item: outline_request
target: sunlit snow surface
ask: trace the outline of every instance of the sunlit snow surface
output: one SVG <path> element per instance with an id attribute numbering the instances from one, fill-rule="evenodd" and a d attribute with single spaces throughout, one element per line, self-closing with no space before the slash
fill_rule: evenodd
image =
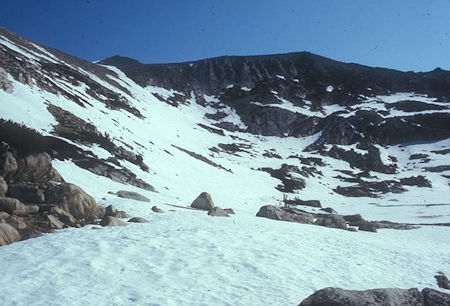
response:
<path id="1" fill-rule="evenodd" d="M 408 231 L 380 230 L 376 233 L 359 232 L 355 233 L 315 226 L 281 222 L 254 217 L 260 206 L 267 204 L 277 205 L 283 197 L 274 187 L 281 183 L 264 172 L 253 170 L 262 167 L 278 168 L 282 163 L 301 166 L 299 161 L 289 155 L 313 156 L 301 151 L 318 138 L 319 134 L 304 139 L 253 136 L 245 133 L 230 133 L 220 136 L 199 127 L 197 123 L 212 124 L 203 116 L 212 110 L 192 102 L 175 108 L 158 100 L 154 94 L 167 98 L 176 94 L 173 90 L 154 87 L 141 88 L 115 68 L 111 68 L 120 78 L 110 77 L 131 91 L 133 98 L 122 92 L 146 118 L 139 119 L 124 111 L 112 111 L 99 101 L 88 100 L 93 106 L 84 108 L 65 98 L 23 85 L 13 80 L 14 92 L 10 95 L 0 89 L 0 117 L 24 123 L 46 134 L 57 124 L 46 108 L 48 102 L 61 107 L 94 124 L 103 133 L 108 133 L 119 146 L 122 141 L 133 147 L 133 151 L 143 155 L 144 161 L 151 168 L 148 173 L 125 161 L 120 162 L 142 179 L 156 187 L 157 194 L 117 183 L 77 167 L 70 161 L 54 161 L 54 165 L 66 180 L 82 187 L 102 205 L 112 204 L 134 215 L 150 219 L 148 224 L 131 224 L 126 227 L 92 230 L 90 225 L 80 229 L 68 229 L 0 248 L 1 288 L 0 305 L 268 305 L 294 305 L 318 289 L 329 286 L 357 289 L 385 287 L 436 287 L 433 276 L 438 270 L 450 275 L 450 260 L 449 229 L 445 227 L 429 227 Z M 324 207 L 331 207 L 343 214 L 359 213 L 368 220 L 386 220 L 421 223 L 436 222 L 450 222 L 450 206 L 425 206 L 425 204 L 447 204 L 449 191 L 448 181 L 438 173 L 425 173 L 433 184 L 433 189 L 406 187 L 411 190 L 402 194 L 389 194 L 377 199 L 344 197 L 332 192 L 333 187 L 350 185 L 332 177 L 341 174 L 337 169 L 352 170 L 346 162 L 322 157 L 327 166 L 319 168 L 325 176 L 307 178 L 307 188 L 298 193 L 303 199 L 319 199 Z M 424 166 L 448 164 L 448 157 L 429 152 L 450 147 L 450 139 L 434 143 L 382 148 L 382 158 L 388 164 L 387 155 L 397 156 L 402 172 L 395 176 L 376 173 L 380 180 L 421 174 Z M 209 191 L 217 206 L 235 209 L 236 214 L 229 218 L 208 217 L 206 213 L 173 207 L 167 204 L 187 206 L 203 191 Z M 251 144 L 251 148 L 236 155 L 213 153 L 209 149 L 219 143 L 236 143 Z M 121 189 L 136 191 L 150 198 L 151 203 L 122 199 L 107 193 Z M 215 168 L 176 149 L 172 145 L 203 155 L 233 172 Z M 410 153 L 429 153 L 431 161 L 425 165 L 418 160 L 409 160 Z M 309 108 L 302 109 L 282 100 L 281 107 L 309 115 Z M 96 146 L 88 148 L 103 159 L 109 156 L 105 150 Z M 273 148 L 283 159 L 267 158 L 261 154 Z M 341 110 L 340 106 L 332 105 L 324 109 L 325 115 Z M 83 85 L 69 89 L 75 94 L 83 96 Z M 230 109 L 230 120 L 240 125 L 240 118 Z M 152 204 L 164 209 L 164 214 L 151 213 Z M 389 103 L 389 98 L 377 97 L 372 104 Z M 216 97 L 205 96 L 207 103 L 221 103 Z M 94 77 L 100 83 L 117 92 L 121 91 Z M 29 57 L 38 60 L 38 55 L 33 53 Z M 231 135 L 238 136 L 240 140 L 231 139 Z"/>

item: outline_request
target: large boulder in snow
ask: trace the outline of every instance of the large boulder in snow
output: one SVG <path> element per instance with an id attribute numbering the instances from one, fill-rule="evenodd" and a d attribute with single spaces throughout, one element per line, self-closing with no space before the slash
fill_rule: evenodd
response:
<path id="1" fill-rule="evenodd" d="M 295 209 L 277 207 L 272 205 L 266 205 L 262 206 L 256 215 L 258 217 L 263 217 L 276 220 L 301 223 L 308 224 L 313 224 L 313 217 L 311 214 L 303 212 L 299 210 Z"/>
<path id="2" fill-rule="evenodd" d="M 124 198 L 131 199 L 138 201 L 146 202 L 150 202 L 150 199 L 136 192 L 120 190 L 115 193 L 118 197 Z"/>
<path id="3" fill-rule="evenodd" d="M 192 202 L 191 207 L 203 210 L 210 211 L 214 208 L 214 203 L 210 194 L 206 192 L 203 192 Z"/>
<path id="4" fill-rule="evenodd" d="M 25 203 L 35 203 L 37 204 L 45 202 L 45 198 L 44 194 L 41 189 L 34 185 L 30 184 L 19 183 L 17 184 L 10 184 L 8 190 L 8 196 L 15 198 Z"/>
<path id="5" fill-rule="evenodd" d="M 7 192 L 8 188 L 8 186 L 3 177 L 1 175 L 0 177 L 0 197 L 4 197 Z"/>
<path id="6" fill-rule="evenodd" d="M 51 183 L 45 193 L 46 203 L 51 204 L 55 204 L 69 213 L 80 223 L 87 223 L 92 222 L 96 219 L 97 213 L 97 205 L 94 199 L 79 187 L 69 183 Z"/>
<path id="7" fill-rule="evenodd" d="M 36 213 L 39 211 L 39 207 L 36 205 L 26 205 L 14 198 L 6 197 L 0 197 L 0 210 L 2 210 L 10 214 L 13 214 L 19 216 L 25 216 Z"/>
<path id="8" fill-rule="evenodd" d="M 12 226 L 6 223 L 1 223 L 0 221 L 0 246 L 3 246 L 20 240 L 20 235 L 18 231 Z"/>
<path id="9" fill-rule="evenodd" d="M 46 186 L 48 182 L 52 181 L 55 182 L 63 182 L 63 180 L 59 173 L 52 166 L 52 161 L 50 156 L 46 153 L 40 153 L 38 154 L 31 154 L 21 158 L 17 159 L 17 169 L 15 173 L 15 178 L 14 178 L 16 182 L 31 182 Z"/>
<path id="10" fill-rule="evenodd" d="M 362 291 L 352 290 L 346 290 L 338 288 L 325 288 L 316 292 L 305 299 L 298 305 L 305 306 L 359 306 L 363 305 L 380 306 L 419 306 L 424 305 L 421 292 L 417 289 L 399 289 L 395 288 L 381 289 L 374 289 Z"/>

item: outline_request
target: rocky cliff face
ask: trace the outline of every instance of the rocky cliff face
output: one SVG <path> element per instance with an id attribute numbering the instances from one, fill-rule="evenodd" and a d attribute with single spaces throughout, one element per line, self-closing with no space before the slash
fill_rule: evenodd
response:
<path id="1" fill-rule="evenodd" d="M 245 131 L 256 134 L 275 136 L 305 136 L 314 134 L 320 131 L 324 132 L 318 144 L 352 144 L 364 140 L 383 145 L 449 138 L 449 113 L 444 111 L 449 109 L 450 93 L 450 72 L 439 69 L 425 73 L 402 72 L 388 69 L 367 67 L 362 65 L 342 63 L 306 52 L 276 55 L 233 57 L 228 56 L 177 64 L 145 65 L 131 59 L 117 56 L 102 61 L 103 64 L 116 66 L 141 86 L 157 86 L 176 90 L 181 93 L 172 97 L 171 103 L 187 103 L 193 96 L 198 103 L 208 104 L 212 97 L 235 110 L 245 125 Z M 236 125 L 228 124 L 222 120 L 227 114 L 223 112 L 220 105 L 209 103 L 218 110 L 209 118 L 217 120 L 216 125 L 228 129 L 240 129 Z M 410 93 L 397 96 L 393 104 L 389 102 L 395 93 Z"/>

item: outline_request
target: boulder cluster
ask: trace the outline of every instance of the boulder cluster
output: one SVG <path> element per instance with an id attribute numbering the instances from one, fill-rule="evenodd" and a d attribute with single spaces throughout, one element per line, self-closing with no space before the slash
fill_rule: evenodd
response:
<path id="1" fill-rule="evenodd" d="M 191 207 L 196 209 L 208 211 L 208 215 L 213 216 L 229 217 L 229 214 L 234 214 L 234 212 L 231 208 L 225 209 L 223 209 L 214 205 L 214 203 L 210 194 L 206 192 L 203 192 L 192 202 Z"/>
<path id="2" fill-rule="evenodd" d="M 4 142 L 0 142 L 0 245 L 4 245 L 21 240 L 33 237 L 67 227 L 79 227 L 92 222 L 103 214 L 102 208 L 96 204 L 95 200 L 78 186 L 65 182 L 59 173 L 53 168 L 50 156 L 46 153 L 21 154 Z"/>
<path id="3" fill-rule="evenodd" d="M 361 231 L 377 232 L 377 229 L 387 228 L 403 230 L 414 229 L 418 226 L 387 221 L 368 221 L 363 219 L 361 215 L 357 214 L 353 215 L 340 215 L 331 208 L 320 208 L 325 213 L 314 213 L 290 206 L 284 205 L 286 206 L 263 205 L 255 216 L 259 217 L 263 217 L 275 220 L 309 224 L 351 231 L 357 231 L 357 229 Z M 312 202 L 315 207 L 321 207 L 320 202 L 312 200 L 308 201 L 297 200 L 305 204 L 301 205 L 310 206 Z M 288 200 L 291 201 L 297 201 L 295 200 Z"/>
<path id="4" fill-rule="evenodd" d="M 0 246 L 26 239 L 35 237 L 61 229 L 69 227 L 81 227 L 87 224 L 94 224 L 99 218 L 101 226 L 114 226 L 126 224 L 119 218 L 130 218 L 126 212 L 118 210 L 111 205 L 107 207 L 99 206 L 93 198 L 79 187 L 73 184 L 66 182 L 52 165 L 52 161 L 48 153 L 32 153 L 22 154 L 4 142 L 0 142 Z M 147 222 L 142 218 L 132 218 L 129 222 Z"/>

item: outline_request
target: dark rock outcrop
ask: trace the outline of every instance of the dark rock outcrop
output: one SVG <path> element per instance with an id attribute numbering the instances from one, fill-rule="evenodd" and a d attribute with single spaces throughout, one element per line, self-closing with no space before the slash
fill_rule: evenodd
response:
<path id="1" fill-rule="evenodd" d="M 333 190 L 338 193 L 347 197 L 377 197 L 381 194 L 392 193 L 401 193 L 407 191 L 402 186 L 400 182 L 393 180 L 389 180 L 376 182 L 360 180 L 357 185 L 344 187 L 339 186 Z"/>
<path id="2" fill-rule="evenodd" d="M 7 195 L 11 197 L 15 198 L 25 203 L 37 203 L 35 204 L 45 203 L 45 197 L 43 191 L 39 187 L 35 185 L 22 183 L 16 184 L 10 184 Z"/>
<path id="3" fill-rule="evenodd" d="M 380 155 L 380 150 L 373 145 L 369 145 L 367 149 L 368 149 L 366 154 L 362 154 L 358 153 L 352 149 L 346 150 L 334 146 L 325 154 L 336 159 L 347 161 L 350 165 L 350 166 L 358 168 L 365 171 L 371 171 L 389 174 L 395 174 L 397 168 L 394 164 L 389 165 L 385 165 L 382 161 Z"/>
<path id="4" fill-rule="evenodd" d="M 417 288 L 407 289 L 388 288 L 384 289 L 374 289 L 362 291 L 352 290 L 348 290 L 337 288 L 324 288 L 311 295 L 302 301 L 298 306 L 359 306 L 363 305 L 380 306 L 442 306 L 450 304 L 450 295 L 428 288 L 423 289 L 421 293 Z"/>
<path id="5" fill-rule="evenodd" d="M 311 214 L 294 209 L 289 209 L 278 207 L 271 205 L 265 205 L 260 208 L 256 215 L 258 217 L 262 217 L 271 219 L 276 220 L 292 222 L 308 224 L 313 224 L 313 217 Z"/>
<path id="6" fill-rule="evenodd" d="M 291 175 L 295 173 L 299 174 L 303 172 L 296 166 L 288 165 L 283 163 L 279 169 L 265 168 L 260 168 L 259 170 L 269 173 L 273 177 L 278 179 L 283 182 L 275 188 L 283 192 L 292 193 L 298 190 L 300 190 L 306 187 L 306 184 L 304 179 Z"/>
<path id="7" fill-rule="evenodd" d="M 303 200 L 296 198 L 294 199 L 285 199 L 283 200 L 284 204 L 289 206 L 290 205 L 296 206 L 300 205 L 312 207 L 320 208 L 322 207 L 320 201 L 318 200 Z"/>
<path id="8" fill-rule="evenodd" d="M 424 187 L 432 188 L 432 185 L 430 181 L 423 176 L 421 175 L 417 175 L 419 176 L 413 176 L 405 178 L 401 178 L 399 182 L 403 185 L 411 186 Z"/>

